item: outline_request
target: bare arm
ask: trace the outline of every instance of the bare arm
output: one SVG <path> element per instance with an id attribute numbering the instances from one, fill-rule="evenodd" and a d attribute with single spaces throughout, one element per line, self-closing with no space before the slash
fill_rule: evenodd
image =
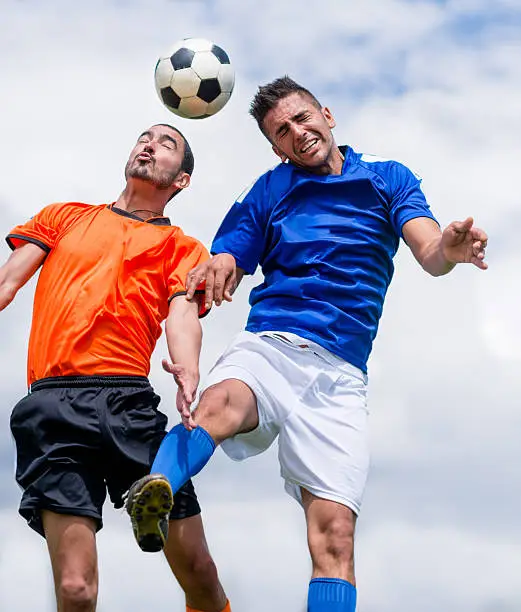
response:
<path id="1" fill-rule="evenodd" d="M 168 316 L 166 322 L 166 336 L 169 354 L 171 362 L 163 359 L 163 368 L 168 372 L 173 375 L 178 386 L 177 401 L 177 408 L 181 415 L 184 424 L 187 429 L 192 429 L 196 426 L 191 417 L 190 406 L 195 399 L 199 380 L 199 361 L 202 339 L 202 329 L 199 318 L 199 303 L 197 299 L 189 301 L 183 296 L 177 296 L 171 300 Z"/>
<path id="2" fill-rule="evenodd" d="M 0 311 L 6 308 L 9 303 L 13 300 L 19 290 L 33 275 L 39 268 L 46 256 L 46 252 L 37 245 L 31 243 L 27 243 L 13 251 L 6 263 L 0 269 Z"/>
<path id="3" fill-rule="evenodd" d="M 488 266 L 484 260 L 488 238 L 485 232 L 473 226 L 473 219 L 469 217 L 463 222 L 453 222 L 442 232 L 436 222 L 429 218 L 421 217 L 410 220 L 404 224 L 402 231 L 405 240 L 417 260 L 426 272 L 434 276 L 440 276 L 448 273 L 459 263 L 471 263 L 484 271 Z"/>
<path id="4" fill-rule="evenodd" d="M 205 304 L 206 308 L 210 308 L 213 301 L 219 307 L 223 300 L 231 302 L 233 294 L 244 276 L 245 272 L 242 268 L 236 266 L 236 259 L 230 254 L 226 253 L 222 253 L 214 256 L 208 261 L 191 270 L 187 278 L 187 299 L 193 298 L 196 288 L 204 281 L 206 281 L 205 296 Z"/>

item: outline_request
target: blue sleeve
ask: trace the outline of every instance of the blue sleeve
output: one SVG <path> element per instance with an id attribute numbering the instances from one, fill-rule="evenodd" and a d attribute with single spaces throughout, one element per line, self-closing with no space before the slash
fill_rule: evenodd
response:
<path id="1" fill-rule="evenodd" d="M 242 268 L 248 274 L 254 274 L 264 249 L 266 222 L 266 209 L 268 200 L 266 192 L 266 178 L 263 174 L 250 189 L 243 192 L 226 215 L 214 238 L 211 249 L 212 254 L 228 253 L 234 256 L 238 267 Z"/>
<path id="2" fill-rule="evenodd" d="M 425 217 L 432 219 L 437 222 L 431 211 L 421 187 L 421 179 L 405 166 L 397 162 L 393 162 L 389 175 L 390 205 L 389 211 L 392 225 L 394 230 L 398 236 L 403 237 L 402 230 L 405 223 L 414 218 Z"/>

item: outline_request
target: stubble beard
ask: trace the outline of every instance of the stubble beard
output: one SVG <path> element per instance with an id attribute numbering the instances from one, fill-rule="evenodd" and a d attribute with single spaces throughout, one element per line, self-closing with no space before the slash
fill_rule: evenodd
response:
<path id="1" fill-rule="evenodd" d="M 152 183 L 157 189 L 164 190 L 171 188 L 178 172 L 166 172 L 156 173 L 154 166 L 150 162 L 143 164 L 137 161 L 127 163 L 127 165 L 125 174 L 127 179 L 132 178 L 140 179 Z"/>

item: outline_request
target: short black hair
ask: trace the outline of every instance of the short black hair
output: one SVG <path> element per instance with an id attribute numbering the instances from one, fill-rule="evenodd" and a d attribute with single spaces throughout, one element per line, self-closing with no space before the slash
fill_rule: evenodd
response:
<path id="1" fill-rule="evenodd" d="M 195 162 L 193 153 L 188 141 L 181 131 L 177 128 L 169 124 L 164 123 L 160 123 L 155 125 L 167 127 L 175 131 L 180 135 L 183 140 L 184 144 L 184 153 L 183 160 L 181 165 L 181 169 L 185 172 L 191 176 L 193 172 Z"/>
<path id="2" fill-rule="evenodd" d="M 253 99 L 250 106 L 250 113 L 256 121 L 261 131 L 264 133 L 263 124 L 266 114 L 277 105 L 280 100 L 294 93 L 298 93 L 309 97 L 314 105 L 320 109 L 322 106 L 316 97 L 307 89 L 296 82 L 287 75 L 284 75 L 265 85 L 259 86 L 258 90 Z"/>

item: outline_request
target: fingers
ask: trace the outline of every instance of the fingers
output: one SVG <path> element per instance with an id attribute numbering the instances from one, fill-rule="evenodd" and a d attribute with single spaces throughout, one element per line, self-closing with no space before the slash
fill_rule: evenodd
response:
<path id="1" fill-rule="evenodd" d="M 190 408 L 191 404 L 195 398 L 192 398 L 191 401 L 187 401 L 184 391 L 179 387 L 177 397 L 177 408 L 181 416 L 181 419 L 184 426 L 188 431 L 191 431 L 197 427 L 197 425 L 194 420 Z"/>
<path id="2" fill-rule="evenodd" d="M 205 307 L 207 310 L 211 309 L 214 297 L 215 272 L 210 268 L 207 273 L 206 277 L 205 296 Z"/>
<path id="3" fill-rule="evenodd" d="M 205 280 L 207 273 L 207 267 L 205 263 L 193 269 L 188 273 L 186 282 L 187 290 L 186 299 L 191 300 L 194 296 L 198 286 Z"/>
<path id="4" fill-rule="evenodd" d="M 174 375 L 172 376 L 177 377 L 180 375 L 184 372 L 184 370 L 183 366 L 177 365 L 172 363 L 165 359 L 162 359 L 162 366 L 164 370 L 168 373 Z"/>
<path id="5" fill-rule="evenodd" d="M 471 231 L 472 236 L 473 240 L 482 242 L 483 243 L 484 249 L 487 245 L 488 241 L 488 237 L 486 233 L 487 232 L 485 232 L 479 228 L 475 227 L 473 227 Z"/>
<path id="6" fill-rule="evenodd" d="M 215 302 L 216 306 L 220 306 L 223 300 L 223 297 L 226 284 L 226 274 L 225 270 L 221 268 L 216 272 L 214 281 L 213 294 L 213 299 Z"/>
<path id="7" fill-rule="evenodd" d="M 236 275 L 234 271 L 228 278 L 225 283 L 224 292 L 223 296 L 226 301 L 231 302 L 232 300 L 232 296 L 235 291 L 237 287 Z"/>
<path id="8" fill-rule="evenodd" d="M 190 416 L 186 418 L 182 416 L 182 422 L 185 428 L 189 431 L 191 431 L 197 428 L 197 424 L 194 420 L 192 416 Z"/>
<path id="9" fill-rule="evenodd" d="M 468 217 L 463 221 L 460 222 L 456 221 L 452 224 L 454 231 L 458 233 L 464 233 L 470 230 L 472 227 L 474 221 L 472 217 Z"/>
<path id="10" fill-rule="evenodd" d="M 488 264 L 482 259 L 484 258 L 475 257 L 475 256 L 471 258 L 471 263 L 477 267 L 482 270 L 484 270 L 488 269 Z"/>

